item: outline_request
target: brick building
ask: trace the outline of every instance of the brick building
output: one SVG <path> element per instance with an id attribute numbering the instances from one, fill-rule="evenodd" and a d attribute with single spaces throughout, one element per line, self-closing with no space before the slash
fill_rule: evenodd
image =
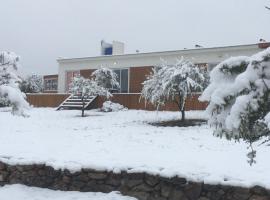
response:
<path id="1" fill-rule="evenodd" d="M 244 45 L 231 46 L 208 48 L 200 48 L 171 51 L 144 53 L 124 54 L 124 44 L 115 42 L 111 46 L 107 44 L 105 48 L 111 48 L 108 50 L 103 48 L 102 52 L 111 52 L 111 55 L 106 53 L 96 57 L 69 58 L 59 59 L 57 61 L 59 65 L 58 70 L 58 80 L 57 93 L 68 93 L 70 83 L 75 75 L 80 75 L 86 78 L 89 78 L 92 72 L 96 69 L 100 68 L 101 66 L 113 69 L 118 75 L 120 85 L 120 89 L 113 97 L 114 101 L 118 102 L 130 108 L 136 108 L 145 109 L 145 104 L 139 101 L 140 94 L 142 87 L 142 83 L 150 72 L 152 67 L 160 63 L 162 59 L 166 60 L 169 64 L 173 64 L 178 59 L 182 57 L 191 61 L 196 64 L 206 66 L 209 71 L 218 63 L 232 56 L 250 56 L 270 46 L 270 43 L 264 43 Z M 187 109 L 202 109 L 206 106 L 198 102 L 197 99 L 193 99 L 192 102 L 187 102 Z M 178 110 L 173 104 L 168 104 L 163 108 L 169 110 Z M 153 109 L 153 106 L 149 105 L 148 104 L 147 109 Z M 55 77 L 49 77 L 56 81 L 56 75 Z M 116 49 L 113 49 L 115 43 Z M 51 89 L 55 90 L 55 86 Z"/>
<path id="2" fill-rule="evenodd" d="M 58 90 L 59 93 L 63 93 L 68 91 L 68 86 L 73 77 L 80 74 L 82 76 L 89 77 L 94 70 L 102 66 L 110 68 L 114 70 L 118 74 L 121 87 L 119 93 L 140 93 L 142 87 L 141 83 L 145 80 L 145 76 L 151 71 L 151 67 L 160 63 L 162 58 L 170 64 L 175 62 L 179 58 L 183 57 L 191 61 L 196 64 L 201 64 L 205 65 L 210 69 L 218 63 L 232 56 L 249 56 L 256 53 L 269 46 L 269 43 L 258 43 L 260 44 L 243 45 L 223 47 L 207 48 L 185 49 L 187 50 L 170 51 L 146 53 L 105 55 L 94 57 L 73 58 L 65 59 L 58 59 L 59 67 Z"/>

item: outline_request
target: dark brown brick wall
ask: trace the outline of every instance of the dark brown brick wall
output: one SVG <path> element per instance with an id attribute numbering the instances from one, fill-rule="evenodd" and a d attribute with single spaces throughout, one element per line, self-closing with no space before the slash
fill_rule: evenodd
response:
<path id="1" fill-rule="evenodd" d="M 270 47 L 270 42 L 266 42 L 264 43 L 259 43 L 258 46 L 259 48 L 264 49 Z"/>
<path id="2" fill-rule="evenodd" d="M 146 75 L 150 74 L 151 70 L 152 72 L 152 67 L 150 66 L 147 66 L 143 67 L 131 67 L 130 69 L 130 73 L 129 92 L 132 93 L 140 93 L 142 89 L 142 84 L 146 79 Z"/>
<path id="3" fill-rule="evenodd" d="M 140 94 L 113 94 L 113 96 L 110 100 L 116 103 L 117 103 L 121 104 L 129 109 L 154 110 L 156 110 L 155 106 L 149 103 L 145 103 L 144 99 L 140 99 Z M 207 106 L 207 102 L 200 102 L 198 99 L 199 95 L 195 95 L 192 97 L 187 98 L 185 108 L 187 111 L 190 110 L 204 110 Z M 179 111 L 178 107 L 177 107 L 176 103 L 172 102 L 167 102 L 164 106 L 160 106 L 159 110 L 175 111 Z M 97 107 L 102 107 L 103 102 L 107 100 L 105 99 L 101 97 L 100 96 L 97 100 Z"/>
<path id="4" fill-rule="evenodd" d="M 88 69 L 84 70 L 80 70 L 80 75 L 85 78 L 90 78 L 92 73 L 96 70 L 94 69 Z"/>
<path id="5" fill-rule="evenodd" d="M 54 75 L 45 75 L 44 74 L 43 79 L 58 79 L 58 75 L 56 74 Z"/>
<path id="6" fill-rule="evenodd" d="M 147 66 L 143 67 L 131 67 L 130 70 L 129 87 L 129 92 L 132 93 L 140 93 L 142 89 L 142 82 L 146 80 L 146 75 L 150 74 L 152 67 L 150 66 Z M 85 70 L 80 70 L 80 75 L 84 77 L 85 78 L 89 78 L 91 75 L 95 70 L 93 69 L 87 69 Z"/>
<path id="7" fill-rule="evenodd" d="M 56 107 L 60 105 L 69 95 L 70 94 L 27 94 L 27 100 L 29 103 L 35 107 Z M 119 103 L 130 109 L 152 110 L 156 110 L 156 107 L 151 104 L 147 103 L 145 104 L 144 98 L 140 100 L 140 94 L 114 94 L 112 98 L 110 100 L 114 102 Z M 206 108 L 207 104 L 206 102 L 199 102 L 198 100 L 198 96 L 200 95 L 195 95 L 192 97 L 187 99 L 186 104 L 186 110 L 203 110 Z M 178 111 L 178 109 L 177 105 L 173 102 L 169 102 L 162 106 L 161 106 L 159 110 Z M 94 106 L 95 108 L 99 108 L 102 107 L 103 102 L 107 100 L 106 99 L 99 96 Z"/>

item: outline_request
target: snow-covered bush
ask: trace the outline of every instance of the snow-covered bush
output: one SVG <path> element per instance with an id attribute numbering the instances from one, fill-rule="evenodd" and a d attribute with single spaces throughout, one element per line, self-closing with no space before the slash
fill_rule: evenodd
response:
<path id="1" fill-rule="evenodd" d="M 96 70 L 92 73 L 92 77 L 90 79 L 86 79 L 82 77 L 75 77 L 72 83 L 71 84 L 71 91 L 73 94 L 81 96 L 81 99 L 83 103 L 82 112 L 82 116 L 84 116 L 84 109 L 85 99 L 86 99 L 91 96 L 95 96 L 99 95 L 100 96 L 104 96 L 107 98 L 111 97 L 112 95 L 109 90 L 113 88 L 111 87 L 119 87 L 119 83 L 117 81 L 117 74 L 112 71 L 111 69 L 105 68 L 101 68 Z"/>
<path id="2" fill-rule="evenodd" d="M 5 102 L 6 103 L 12 107 L 12 113 L 14 114 L 21 115 L 25 115 L 24 111 L 29 107 L 29 104 L 27 103 L 25 94 L 21 92 L 19 88 L 19 84 L 21 80 L 17 75 L 17 71 L 19 58 L 15 53 L 7 52 L 3 52 L 1 53 L 0 54 L 0 95 L 1 101 Z"/>
<path id="3" fill-rule="evenodd" d="M 97 82 L 92 79 L 86 79 L 82 77 L 74 77 L 74 78 L 71 84 L 70 91 L 72 94 L 80 96 L 81 100 L 83 104 L 82 109 L 82 117 L 84 117 L 84 112 L 85 100 L 91 96 L 95 96 L 99 95 L 100 96 L 104 96 L 107 98 L 111 97 L 112 96 L 108 89 L 105 88 L 97 84 Z"/>
<path id="4" fill-rule="evenodd" d="M 118 103 L 116 103 L 109 101 L 105 101 L 103 104 L 102 109 L 101 107 L 101 111 L 106 112 L 114 112 L 123 110 L 127 110 L 127 108 L 126 108 L 122 105 Z"/>
<path id="5" fill-rule="evenodd" d="M 119 84 L 117 80 L 117 74 L 112 70 L 107 68 L 101 67 L 101 68 L 96 70 L 92 73 L 93 79 L 98 85 L 104 88 L 110 89 L 115 88 L 119 88 Z"/>
<path id="6" fill-rule="evenodd" d="M 211 115 L 209 122 L 210 125 L 215 128 L 215 134 L 218 136 L 226 136 L 227 139 L 242 139 L 251 144 L 255 141 L 259 140 L 261 137 L 270 135 L 270 120 L 269 116 L 270 106 L 270 48 L 267 49 L 250 57 L 236 57 L 226 60 L 215 67 L 210 74 L 210 85 L 205 90 L 200 98 L 203 101 L 210 101 L 206 111 Z M 256 152 L 252 150 L 248 155 L 251 159 L 252 164 Z"/>
<path id="7" fill-rule="evenodd" d="M 38 75 L 31 75 L 27 76 L 25 79 L 24 78 L 20 84 L 20 88 L 22 92 L 27 93 L 39 93 L 43 91 L 43 77 Z"/>
<path id="8" fill-rule="evenodd" d="M 198 66 L 195 65 L 191 62 L 182 58 L 172 65 L 167 64 L 164 60 L 160 65 L 154 67 L 152 72 L 143 83 L 143 87 L 141 96 L 147 101 L 158 107 L 165 104 L 166 102 L 171 100 L 176 103 L 178 107 L 182 114 L 182 121 L 186 120 L 185 119 L 185 102 L 187 97 L 193 94 L 193 93 L 202 89 L 202 84 L 204 81 L 204 75 Z"/>
<path id="9" fill-rule="evenodd" d="M 2 97 L 0 97 L 0 107 L 7 107 L 9 104 L 8 100 L 6 98 Z"/>

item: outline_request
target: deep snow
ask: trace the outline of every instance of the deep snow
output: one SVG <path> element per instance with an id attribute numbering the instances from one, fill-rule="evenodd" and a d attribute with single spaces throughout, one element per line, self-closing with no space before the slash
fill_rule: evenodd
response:
<path id="1" fill-rule="evenodd" d="M 210 128 L 206 125 L 186 128 L 174 127 L 159 127 L 151 126 L 146 122 L 154 122 L 162 120 L 180 118 L 180 112 L 164 112 L 131 110 L 107 113 L 99 112 L 95 110 L 86 112 L 88 117 L 80 118 L 80 111 L 56 111 L 50 108 L 34 108 L 29 111 L 30 117 L 26 118 L 14 116 L 2 109 L 0 113 L 0 160 L 12 164 L 45 163 L 56 168 L 67 168 L 74 171 L 84 168 L 92 168 L 118 171 L 127 170 L 131 172 L 142 171 L 169 177 L 176 175 L 186 177 L 190 180 L 202 180 L 208 183 L 217 183 L 250 186 L 256 184 L 270 188 L 270 163 L 269 158 L 270 154 L 269 147 L 262 145 L 257 148 L 257 165 L 249 166 L 246 160 L 247 144 L 243 143 L 237 143 L 214 137 Z M 187 112 L 187 118 L 204 117 L 203 112 Z"/>
<path id="2" fill-rule="evenodd" d="M 117 192 L 112 192 L 107 194 L 103 193 L 84 192 L 66 191 L 56 191 L 47 189 L 43 189 L 34 187 L 29 187 L 17 184 L 13 185 L 7 185 L 3 187 L 0 187 L 0 199 L 3 200 L 21 200 L 19 199 L 28 200 L 137 200 L 135 199 L 136 198 L 123 196 Z"/>

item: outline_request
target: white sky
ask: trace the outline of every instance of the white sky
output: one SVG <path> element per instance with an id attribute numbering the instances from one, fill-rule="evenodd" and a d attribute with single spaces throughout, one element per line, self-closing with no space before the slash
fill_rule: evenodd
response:
<path id="1" fill-rule="evenodd" d="M 126 53 L 135 53 L 136 48 L 142 52 L 172 50 L 187 48 L 193 48 L 196 43 L 206 47 L 255 43 L 262 37 L 270 42 L 270 11 L 264 8 L 265 4 L 270 6 L 270 0 L 0 0 L 0 50 L 14 51 L 21 56 L 21 62 L 22 66 L 20 70 L 23 74 L 35 73 L 40 74 L 50 74 L 57 73 L 57 57 L 64 57 L 96 56 L 100 54 L 100 40 L 104 39 L 109 42 L 113 40 L 124 41 Z"/>

